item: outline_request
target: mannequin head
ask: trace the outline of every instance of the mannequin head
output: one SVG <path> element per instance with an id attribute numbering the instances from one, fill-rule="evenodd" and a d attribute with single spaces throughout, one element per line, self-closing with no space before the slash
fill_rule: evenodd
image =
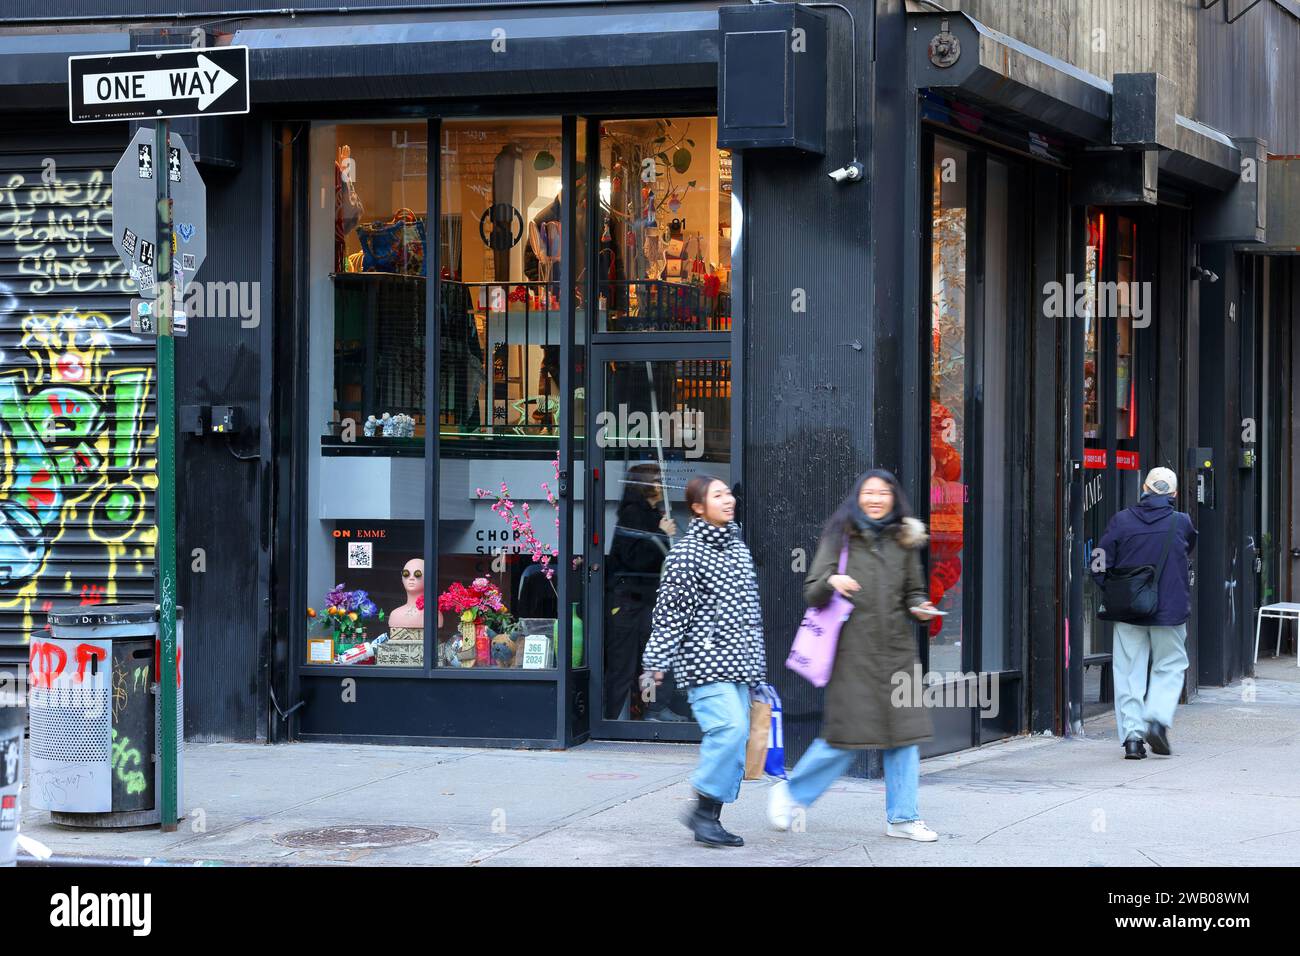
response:
<path id="1" fill-rule="evenodd" d="M 410 602 L 417 597 L 423 595 L 425 590 L 424 577 L 424 562 L 422 558 L 413 558 L 407 562 L 402 571 L 402 584 Z"/>

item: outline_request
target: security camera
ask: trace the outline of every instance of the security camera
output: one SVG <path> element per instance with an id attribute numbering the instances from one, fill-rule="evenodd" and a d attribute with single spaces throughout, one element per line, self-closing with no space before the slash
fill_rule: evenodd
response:
<path id="1" fill-rule="evenodd" d="M 1204 268 L 1198 265 L 1192 266 L 1192 278 L 1197 281 L 1204 281 L 1210 283 L 1214 283 L 1218 281 L 1218 275 L 1212 271 Z"/>
<path id="2" fill-rule="evenodd" d="M 849 164 L 839 168 L 829 173 L 829 177 L 837 183 L 862 181 L 865 171 L 863 164 L 855 160 Z"/>

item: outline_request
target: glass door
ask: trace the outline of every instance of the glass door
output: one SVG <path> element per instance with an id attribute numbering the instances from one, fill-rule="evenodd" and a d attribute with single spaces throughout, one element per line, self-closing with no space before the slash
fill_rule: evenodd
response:
<path id="1" fill-rule="evenodd" d="M 1022 690 L 1020 620 L 1016 596 L 1020 591 L 1015 545 L 1024 532 L 1016 503 L 1023 493 L 1012 436 L 1024 433 L 1023 358 L 1016 350 L 1028 313 L 1025 169 L 1015 162 L 958 140 L 936 135 L 929 140 L 930 184 L 928 232 L 930 480 L 929 485 L 929 598 L 946 614 L 928 623 L 922 659 L 930 681 L 953 686 L 953 696 L 970 704 L 936 711 L 936 734 L 928 752 L 947 752 L 1018 731 Z M 974 685 L 967 681 L 971 673 L 980 675 Z"/>
<path id="2" fill-rule="evenodd" d="M 1112 626 L 1096 617 L 1101 595 L 1090 574 L 1106 526 L 1115 513 L 1138 502 L 1143 464 L 1139 451 L 1143 428 L 1139 412 L 1151 390 L 1142 373 L 1150 356 L 1142 356 L 1140 330 L 1146 323 L 1135 325 L 1136 311 L 1146 316 L 1152 304 L 1148 283 L 1139 281 L 1139 225 L 1137 217 L 1110 209 L 1091 208 L 1087 211 L 1081 312 L 1076 319 L 1084 324 L 1083 363 L 1083 533 L 1085 562 L 1083 587 L 1084 717 L 1108 707 L 1113 698 L 1110 668 L 1113 635 Z"/>
<path id="3" fill-rule="evenodd" d="M 660 688 L 642 691 L 638 684 L 641 656 L 650 634 L 652 614 L 662 567 L 670 546 L 684 533 L 691 517 L 684 501 L 684 489 L 691 477 L 704 473 L 732 484 L 731 439 L 731 366 L 728 343 L 679 343 L 673 346 L 621 345 L 594 346 L 590 383 L 589 500 L 596 506 L 585 509 L 587 530 L 588 616 L 593 634 L 592 680 L 595 736 L 634 739 L 696 740 L 700 737 L 685 696 L 669 673 Z"/>

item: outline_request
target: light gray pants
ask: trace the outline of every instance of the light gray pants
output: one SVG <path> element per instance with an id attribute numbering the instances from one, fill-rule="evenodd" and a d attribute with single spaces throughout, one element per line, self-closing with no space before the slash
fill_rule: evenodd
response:
<path id="1" fill-rule="evenodd" d="M 1174 714 L 1183 685 L 1188 659 L 1185 648 L 1186 625 L 1149 627 L 1117 622 L 1114 626 L 1113 657 L 1114 694 L 1118 734 L 1121 741 L 1143 735 L 1148 722 L 1157 722 L 1167 727 L 1172 726 Z M 1147 670 L 1149 658 L 1151 662 L 1150 680 L 1148 685 Z"/>

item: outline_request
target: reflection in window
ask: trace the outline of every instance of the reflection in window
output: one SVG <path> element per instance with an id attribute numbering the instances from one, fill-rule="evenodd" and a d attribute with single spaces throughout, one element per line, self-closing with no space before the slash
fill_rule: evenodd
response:
<path id="1" fill-rule="evenodd" d="M 691 516 L 683 498 L 687 482 L 696 475 L 708 475 L 731 483 L 731 362 L 723 359 L 695 359 L 691 360 L 615 361 L 604 363 L 606 408 L 598 415 L 596 442 L 603 451 L 604 522 L 598 533 L 605 549 L 604 716 L 611 720 L 685 722 L 691 713 L 689 701 L 669 674 L 648 701 L 634 684 L 650 633 L 653 608 L 666 553 L 688 526 Z"/>
<path id="2" fill-rule="evenodd" d="M 1087 242 L 1085 248 L 1084 308 L 1082 316 L 1085 322 L 1084 339 L 1084 370 L 1083 433 L 1086 440 L 1100 439 L 1100 410 L 1098 400 L 1098 341 L 1099 333 L 1096 309 L 1098 284 L 1104 248 L 1105 232 L 1105 215 L 1094 210 L 1089 213 L 1087 224 Z"/>
<path id="3" fill-rule="evenodd" d="M 597 330 L 613 332 L 660 331 L 726 331 L 730 326 L 731 220 L 731 153 L 716 148 L 716 117 L 604 121 L 601 125 L 600 156 L 601 161 L 599 243 L 596 259 L 599 281 Z"/>
<path id="4" fill-rule="evenodd" d="M 936 138 L 932 173 L 931 272 L 931 493 L 930 598 L 948 616 L 935 618 L 928 625 L 931 670 L 960 670 L 963 627 L 962 586 L 964 507 L 967 496 L 964 461 L 966 437 L 966 274 L 967 252 L 967 151 L 950 143 Z"/>
<path id="5" fill-rule="evenodd" d="M 1136 280 L 1136 223 L 1124 217 L 1117 217 L 1116 282 L 1115 286 L 1117 346 L 1116 357 L 1116 439 L 1121 442 L 1136 437 L 1137 412 L 1136 405 L 1136 384 L 1133 377 L 1135 342 L 1130 294 Z M 1122 446 L 1129 449 L 1131 443 Z"/>

